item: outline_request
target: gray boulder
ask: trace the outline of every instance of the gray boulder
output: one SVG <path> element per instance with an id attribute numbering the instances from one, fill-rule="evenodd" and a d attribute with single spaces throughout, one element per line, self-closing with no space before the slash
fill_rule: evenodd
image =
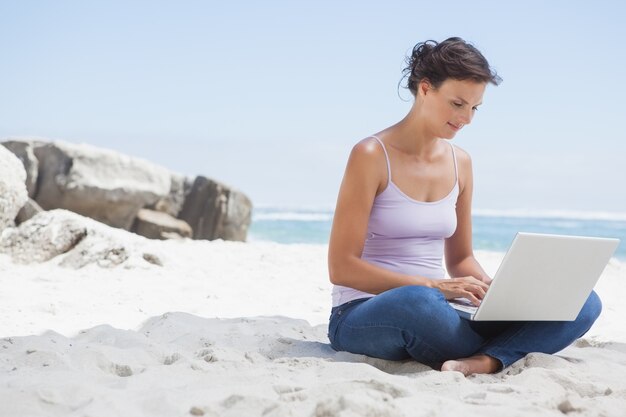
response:
<path id="1" fill-rule="evenodd" d="M 23 223 L 18 227 L 5 229 L 0 238 L 0 251 L 9 255 L 15 263 L 23 263 L 48 262 L 52 265 L 76 269 L 91 266 L 110 268 L 120 266 L 126 268 L 149 268 L 163 265 L 162 255 L 151 250 L 150 240 L 121 229 L 110 227 L 87 217 L 62 209 L 41 212 Z"/>
<path id="2" fill-rule="evenodd" d="M 98 245 L 95 245 L 86 239 L 81 242 L 71 251 L 67 253 L 59 263 L 59 266 L 74 269 L 79 269 L 92 264 L 104 268 L 113 268 L 125 263 L 131 256 L 129 249 L 123 244 L 118 242 L 108 241 L 102 242 Z"/>
<path id="3" fill-rule="evenodd" d="M 251 219 L 252 203 L 244 194 L 223 184 L 202 176 L 193 179 L 177 174 L 138 158 L 133 158 L 111 151 L 84 144 L 78 145 L 59 141 L 47 142 L 37 139 L 4 141 L 3 145 L 20 158 L 27 173 L 26 181 L 31 197 L 43 210 L 66 209 L 118 228 L 131 230 L 140 209 L 149 209 L 161 212 L 182 220 L 193 228 L 193 239 L 217 239 L 245 241 Z M 143 219 L 137 219 L 143 225 L 134 229 L 137 233 L 152 236 L 156 233 L 160 238 L 177 238 L 188 235 L 185 227 L 177 226 L 170 230 L 162 224 L 158 233 L 151 229 Z M 19 214 L 18 223 L 25 221 L 37 212 L 38 208 L 32 204 Z M 164 223 L 172 223 L 172 218 Z"/>
<path id="4" fill-rule="evenodd" d="M 79 217 L 74 217 L 68 212 L 56 211 L 43 212 L 20 225 L 19 227 L 6 229 L 0 239 L 0 251 L 9 254 L 15 263 L 45 262 L 74 248 L 87 234 L 87 229 Z"/>
<path id="5" fill-rule="evenodd" d="M 39 164 L 38 188 L 35 200 L 46 210 L 62 208 L 87 216 L 111 226 L 129 230 L 139 209 L 152 204 L 168 194 L 171 185 L 169 172 L 163 168 L 138 158 L 134 158 L 112 151 L 98 148 L 84 144 L 79 145 L 60 142 L 54 142 L 35 147 L 34 152 Z"/>
<path id="6" fill-rule="evenodd" d="M 241 241 L 245 241 L 251 220 L 252 204 L 248 197 L 244 194 L 223 184 L 202 176 L 197 176 L 194 182 L 182 208 L 179 218 L 186 221 L 192 228 L 194 239 L 205 239 L 212 240 L 217 239 Z"/>
<path id="7" fill-rule="evenodd" d="M 30 198 L 29 197 L 25 204 L 20 210 L 17 215 L 15 219 L 16 224 L 18 225 L 28 220 L 33 217 L 44 210 L 38 205 L 36 201 L 35 201 Z"/>
<path id="8" fill-rule="evenodd" d="M 34 152 L 34 147 L 44 142 L 36 140 L 10 140 L 0 143 L 6 148 L 19 158 L 24 166 L 26 173 L 26 186 L 29 198 L 35 198 L 37 188 L 38 166 L 38 162 Z"/>
<path id="9" fill-rule="evenodd" d="M 186 197 L 189 193 L 193 184 L 193 180 L 180 174 L 175 173 L 171 173 L 170 178 L 170 188 L 169 192 L 166 196 L 159 199 L 155 204 L 146 207 L 146 208 L 161 212 L 166 213 L 173 217 L 177 217 L 181 211 Z"/>
<path id="10" fill-rule="evenodd" d="M 192 229 L 186 222 L 175 218 L 166 213 L 147 209 L 141 209 L 138 214 L 131 230 L 140 235 L 152 239 L 167 239 L 175 237 L 181 238 L 185 237 L 192 238 Z"/>
<path id="11" fill-rule="evenodd" d="M 11 152 L 0 145 L 0 233 L 7 227 L 14 225 L 14 220 L 18 212 L 26 202 L 28 198 L 25 182 L 26 180 L 26 172 L 20 160 Z"/>

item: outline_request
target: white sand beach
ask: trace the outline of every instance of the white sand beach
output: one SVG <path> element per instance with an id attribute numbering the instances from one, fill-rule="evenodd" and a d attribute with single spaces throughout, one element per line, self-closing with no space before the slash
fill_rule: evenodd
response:
<path id="1" fill-rule="evenodd" d="M 423 2 L 343 1 L 319 2 L 253 1 L 0 1 L 0 417 L 626 417 L 626 193 L 621 192 L 626 174 L 626 144 L 618 122 L 623 115 L 626 79 L 611 72 L 626 66 L 626 1 Z M 556 354 L 531 353 L 498 373 L 465 376 L 460 372 L 442 372 L 413 360 L 389 361 L 332 349 L 327 335 L 332 302 L 327 260 L 331 232 L 337 276 L 375 282 L 376 272 L 347 258 L 358 246 L 374 265 L 394 265 L 397 272 L 440 278 L 439 259 L 447 252 L 453 272 L 465 275 L 481 275 L 469 256 L 470 236 L 479 264 L 493 277 L 517 232 L 622 239 L 594 289 L 604 304 L 601 316 L 584 336 Z M 541 253 L 566 262 L 586 259 L 545 250 Z"/>
<path id="2" fill-rule="evenodd" d="M 480 416 L 625 416 L 626 410 L 626 305 L 621 301 L 626 286 L 624 264 L 612 259 L 596 288 L 604 303 L 603 313 L 590 332 L 572 346 L 555 355 L 531 354 L 499 374 L 464 377 L 459 373 L 442 373 L 413 361 L 393 362 L 331 350 L 326 334 L 331 300 L 326 267 L 327 246 L 183 240 L 156 241 L 108 228 L 110 233 L 136 254 L 157 256 L 162 266 L 132 256 L 118 267 L 106 268 L 93 263 L 78 269 L 58 265 L 72 252 L 41 264 L 17 265 L 6 255 L 0 255 L 0 416 Z M 477 258 L 493 275 L 503 254 L 478 251 Z"/>

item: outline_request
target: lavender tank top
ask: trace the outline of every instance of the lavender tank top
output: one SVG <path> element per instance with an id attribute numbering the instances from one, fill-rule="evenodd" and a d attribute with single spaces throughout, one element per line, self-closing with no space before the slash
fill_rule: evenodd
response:
<path id="1" fill-rule="evenodd" d="M 432 279 L 442 279 L 446 276 L 443 264 L 444 239 L 451 237 L 457 227 L 456 208 L 457 197 L 459 193 L 457 161 L 454 146 L 450 144 L 454 162 L 455 183 L 448 195 L 437 201 L 425 202 L 414 200 L 399 189 L 392 180 L 389 158 L 383 142 L 377 136 L 371 136 L 379 142 L 385 152 L 388 174 L 388 184 L 384 191 L 375 197 L 369 218 L 366 239 L 361 257 L 365 261 L 388 270 L 409 275 L 417 275 Z M 358 298 L 374 297 L 374 294 L 363 292 L 349 287 L 334 285 L 332 293 L 332 303 L 334 307 Z"/>

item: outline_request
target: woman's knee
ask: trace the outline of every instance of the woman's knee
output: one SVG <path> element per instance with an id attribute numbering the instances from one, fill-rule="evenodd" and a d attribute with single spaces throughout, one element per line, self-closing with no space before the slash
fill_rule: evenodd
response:
<path id="1" fill-rule="evenodd" d="M 372 304 L 371 314 L 375 309 L 381 323 L 397 323 L 398 327 L 413 333 L 417 331 L 443 329 L 451 326 L 456 327 L 454 319 L 458 319 L 458 314 L 450 308 L 442 293 L 437 289 L 421 286 L 402 286 L 378 295 L 378 305 Z"/>
<path id="2" fill-rule="evenodd" d="M 341 323 L 353 328 L 357 327 L 386 326 L 411 333 L 426 329 L 437 327 L 437 323 L 445 319 L 445 314 L 442 314 L 441 306 L 448 307 L 440 291 L 428 287 L 418 286 L 404 286 L 392 289 L 377 295 L 351 310 Z"/>
<path id="3" fill-rule="evenodd" d="M 584 327 L 588 330 L 590 328 L 600 315 L 602 310 L 602 303 L 600 298 L 595 291 L 592 291 L 582 308 L 576 320 Z"/>
<path id="4" fill-rule="evenodd" d="M 394 288 L 394 289 L 387 291 L 389 299 L 398 304 L 404 306 L 410 306 L 413 308 L 421 306 L 430 309 L 429 307 L 433 305 L 440 304 L 446 300 L 438 289 L 423 286 L 411 285 Z"/>

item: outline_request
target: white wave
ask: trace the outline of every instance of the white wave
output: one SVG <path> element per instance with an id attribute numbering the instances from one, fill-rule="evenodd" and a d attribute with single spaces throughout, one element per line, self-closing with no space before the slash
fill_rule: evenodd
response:
<path id="1" fill-rule="evenodd" d="M 269 210 L 282 212 L 286 211 L 305 212 L 334 212 L 335 206 L 331 204 L 306 205 L 288 204 L 255 204 L 253 209 L 260 209 L 264 211 Z"/>
<path id="2" fill-rule="evenodd" d="M 252 221 L 266 220 L 275 221 L 304 221 L 302 222 L 311 221 L 332 221 L 333 213 L 307 212 L 300 212 L 292 211 L 290 212 L 273 212 L 253 214 Z"/>
<path id="3" fill-rule="evenodd" d="M 510 210 L 478 209 L 474 209 L 472 215 L 484 217 L 503 217 L 526 218 L 553 218 L 573 220 L 593 220 L 616 221 L 626 221 L 626 212 L 590 211 L 545 210 L 532 210 L 528 209 Z"/>
<path id="4" fill-rule="evenodd" d="M 615 221 L 626 221 L 626 212 L 596 211 L 551 210 L 513 209 L 479 209 L 473 209 L 473 215 L 480 217 L 538 218 L 560 219 L 567 220 L 592 220 Z M 334 208 L 330 206 L 295 206 L 257 205 L 253 213 L 253 219 L 258 220 L 278 220 L 301 221 L 331 221 L 334 212 Z"/>

